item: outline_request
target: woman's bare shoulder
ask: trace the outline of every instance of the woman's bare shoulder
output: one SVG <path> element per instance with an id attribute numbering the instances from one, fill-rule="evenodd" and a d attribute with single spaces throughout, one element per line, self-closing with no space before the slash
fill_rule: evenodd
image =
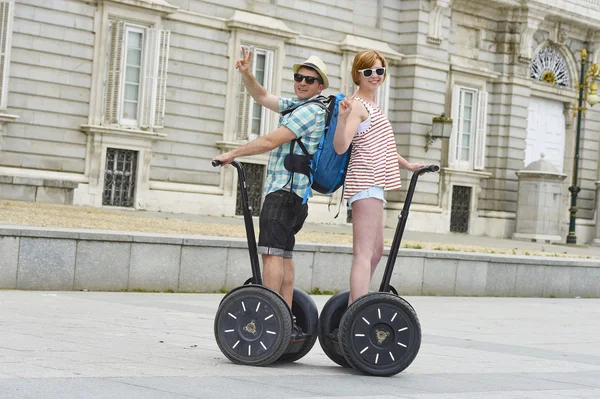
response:
<path id="1" fill-rule="evenodd" d="M 356 97 L 353 97 L 354 102 L 352 112 L 354 112 L 360 117 L 361 121 L 365 120 L 369 117 L 369 113 L 364 103 L 360 98 L 355 96 Z"/>

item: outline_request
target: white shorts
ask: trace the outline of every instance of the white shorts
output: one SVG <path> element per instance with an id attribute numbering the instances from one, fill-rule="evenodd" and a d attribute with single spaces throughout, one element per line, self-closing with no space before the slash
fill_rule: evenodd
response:
<path id="1" fill-rule="evenodd" d="M 359 200 L 370 198 L 374 198 L 378 199 L 382 201 L 383 208 L 387 202 L 384 198 L 384 192 L 383 188 L 379 187 L 370 187 L 350 197 L 347 201 L 348 209 L 352 209 L 352 203 Z"/>

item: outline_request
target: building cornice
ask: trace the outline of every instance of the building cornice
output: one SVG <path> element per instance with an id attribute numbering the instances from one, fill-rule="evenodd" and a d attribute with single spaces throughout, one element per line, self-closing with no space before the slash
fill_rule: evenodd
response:
<path id="1" fill-rule="evenodd" d="M 462 65 L 452 64 L 450 68 L 453 71 L 460 72 L 465 74 L 474 75 L 486 78 L 488 80 L 494 80 L 498 79 L 501 75 L 500 73 L 492 71 L 487 69 L 477 68 L 470 67 Z"/>
<path id="2" fill-rule="evenodd" d="M 226 20 L 226 26 L 230 29 L 243 29 L 283 38 L 283 39 L 288 40 L 296 37 L 300 34 L 292 30 L 282 21 L 278 19 L 258 14 L 249 13 L 244 11 L 236 10 L 231 18 Z"/>
<path id="3" fill-rule="evenodd" d="M 376 50 L 383 54 L 388 60 L 401 61 L 404 55 L 395 51 L 385 42 L 375 40 L 368 38 L 351 35 L 347 35 L 339 44 L 340 49 L 343 51 L 357 52 L 366 49 L 371 49 Z"/>
<path id="4" fill-rule="evenodd" d="M 166 14 L 166 15 L 174 13 L 178 11 L 179 7 L 172 5 L 164 0 L 102 0 L 106 3 L 114 3 L 121 4 L 143 9 L 153 11 L 162 14 Z"/>
<path id="5" fill-rule="evenodd" d="M 220 30 L 228 30 L 225 18 L 220 18 L 203 14 L 192 12 L 185 10 L 178 10 L 177 12 L 169 15 L 166 18 L 170 20 L 178 21 L 196 25 L 208 27 Z"/>
<path id="6" fill-rule="evenodd" d="M 89 125 L 81 125 L 81 129 L 84 133 L 89 134 L 99 134 L 106 135 L 119 136 L 129 138 L 145 140 L 159 140 L 165 138 L 167 135 L 163 133 L 133 129 L 129 129 L 120 127 L 106 126 Z"/>
<path id="7" fill-rule="evenodd" d="M 13 122 L 20 117 L 17 115 L 8 114 L 0 113 L 0 123 L 5 124 L 3 123 L 8 123 Z"/>

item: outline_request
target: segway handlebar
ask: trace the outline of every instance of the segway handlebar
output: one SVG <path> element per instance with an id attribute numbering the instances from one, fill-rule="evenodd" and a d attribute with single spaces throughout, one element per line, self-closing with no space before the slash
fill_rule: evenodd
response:
<path id="1" fill-rule="evenodd" d="M 429 165 L 419 168 L 416 172 L 415 170 L 415 174 L 420 174 L 432 172 L 438 172 L 440 168 L 438 165 L 437 165 L 431 164 L 433 165 Z"/>
<path id="2" fill-rule="evenodd" d="M 395 262 L 406 225 L 409 213 L 409 210 L 418 179 L 422 174 L 433 172 L 438 172 L 440 169 L 439 165 L 428 165 L 418 169 L 413 173 L 409 187 L 405 199 L 403 208 L 399 216 L 399 220 L 389 254 L 388 259 L 380 287 L 380 292 L 389 292 L 391 276 L 392 275 Z"/>
<path id="3" fill-rule="evenodd" d="M 241 200 L 242 200 L 242 207 L 249 250 L 249 252 L 254 284 L 262 284 L 262 276 L 261 276 L 257 250 L 256 240 L 251 212 L 252 211 L 247 192 L 245 171 L 243 167 L 239 161 L 233 160 L 230 164 L 237 169 Z M 215 167 L 221 166 L 223 162 L 213 160 L 211 164 Z"/>
<path id="4" fill-rule="evenodd" d="M 236 169 L 240 170 L 241 166 L 240 162 L 239 161 L 233 160 L 231 163 L 231 165 L 235 167 Z M 222 166 L 222 162 L 221 161 L 213 160 L 212 162 L 212 166 L 215 167 Z"/>

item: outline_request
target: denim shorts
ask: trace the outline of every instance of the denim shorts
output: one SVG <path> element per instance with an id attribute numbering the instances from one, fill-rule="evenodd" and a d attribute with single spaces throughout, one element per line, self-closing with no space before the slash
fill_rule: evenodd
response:
<path id="1" fill-rule="evenodd" d="M 260 230 L 258 244 L 258 254 L 272 255 L 290 259 L 292 258 L 292 253 L 295 243 L 295 234 L 300 231 L 308 215 L 308 204 L 302 204 L 303 199 L 294 193 L 283 190 L 278 190 L 267 195 L 263 203 L 259 219 Z"/>
<path id="2" fill-rule="evenodd" d="M 382 207 L 388 202 L 384 198 L 384 192 L 383 188 L 379 187 L 370 187 L 350 197 L 347 201 L 348 209 L 352 209 L 352 204 L 356 201 L 369 198 L 374 198 L 382 200 Z"/>

